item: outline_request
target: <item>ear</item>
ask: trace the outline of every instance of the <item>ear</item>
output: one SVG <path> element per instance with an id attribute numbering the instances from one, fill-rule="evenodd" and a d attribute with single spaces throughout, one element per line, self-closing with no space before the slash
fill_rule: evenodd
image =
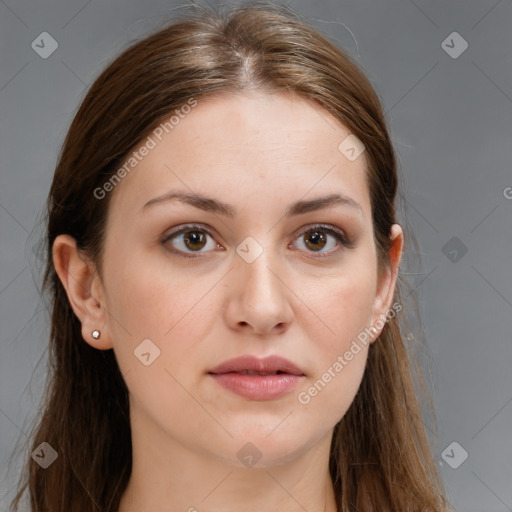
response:
<path id="1" fill-rule="evenodd" d="M 81 322 L 83 339 L 94 348 L 104 350 L 113 348 L 108 330 L 107 314 L 102 283 L 94 265 L 77 247 L 75 239 L 68 234 L 57 236 L 53 244 L 52 251 L 53 262 L 58 276 L 66 291 L 69 302 L 75 314 Z M 99 339 L 94 339 L 91 334 L 95 330 L 101 331 Z"/>
<path id="2" fill-rule="evenodd" d="M 378 339 L 386 321 L 386 316 L 392 306 L 392 302 L 394 294 L 397 276 L 398 276 L 399 266 L 402 255 L 404 240 L 403 230 L 399 224 L 394 224 L 391 229 L 390 235 L 391 245 L 389 251 L 390 265 L 379 279 L 376 296 L 372 313 L 371 326 L 372 333 L 370 343 L 372 343 Z"/>

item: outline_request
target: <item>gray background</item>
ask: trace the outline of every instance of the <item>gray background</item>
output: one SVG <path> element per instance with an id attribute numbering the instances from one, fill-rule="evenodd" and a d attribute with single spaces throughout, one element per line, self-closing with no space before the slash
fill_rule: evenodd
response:
<path id="1" fill-rule="evenodd" d="M 512 4 L 510 0 L 454 1 L 360 1 L 330 0 L 317 3 L 295 0 L 289 6 L 310 18 L 313 24 L 355 57 L 381 96 L 402 168 L 408 219 L 421 248 L 421 263 L 408 248 L 402 269 L 421 308 L 432 371 L 433 391 L 438 420 L 438 448 L 435 455 L 457 511 L 512 511 L 512 380 L 511 363 L 512 273 L 510 269 L 512 241 Z M 39 401 L 45 377 L 49 323 L 38 290 L 42 267 L 35 248 L 41 235 L 40 214 L 49 189 L 57 156 L 70 121 L 86 91 L 105 65 L 130 42 L 140 38 L 169 19 L 181 2 L 169 1 L 0 0 L 0 116 L 2 135 L 0 205 L 1 252 L 0 293 L 1 318 L 0 345 L 0 509 L 6 511 L 20 462 L 18 455 L 13 459 L 11 472 L 7 473 L 8 458 L 16 442 L 24 442 Z M 58 48 L 47 60 L 40 57 L 30 45 L 45 30 L 58 42 Z M 455 30 L 469 45 L 456 59 L 444 50 L 456 52 L 463 48 L 457 36 L 442 43 Z M 469 457 L 456 469 L 452 467 L 461 461 L 466 451 Z"/>

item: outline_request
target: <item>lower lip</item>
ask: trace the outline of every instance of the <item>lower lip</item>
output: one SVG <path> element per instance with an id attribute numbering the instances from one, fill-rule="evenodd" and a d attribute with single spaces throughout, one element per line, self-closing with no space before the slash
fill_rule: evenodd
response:
<path id="1" fill-rule="evenodd" d="M 232 392 L 243 397 L 253 400 L 269 400 L 277 398 L 289 392 L 297 386 L 305 377 L 301 375 L 284 374 L 268 375 L 249 375 L 237 373 L 228 373 L 224 374 L 209 374 L 218 384 Z"/>

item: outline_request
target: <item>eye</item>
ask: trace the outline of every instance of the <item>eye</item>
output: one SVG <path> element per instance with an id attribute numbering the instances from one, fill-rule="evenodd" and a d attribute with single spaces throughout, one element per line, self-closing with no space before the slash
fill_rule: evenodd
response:
<path id="1" fill-rule="evenodd" d="M 185 257 L 196 257 L 190 254 L 192 253 L 201 253 L 222 247 L 214 241 L 212 236 L 208 230 L 201 226 L 195 225 L 187 225 L 172 233 L 166 236 L 161 242 L 164 245 L 171 245 L 170 251 L 181 255 Z M 201 250 L 206 248 L 206 250 Z"/>
<path id="2" fill-rule="evenodd" d="M 333 253 L 338 251 L 340 244 L 348 248 L 355 246 L 339 229 L 329 225 L 316 225 L 302 232 L 298 239 L 300 242 L 298 245 L 300 250 L 305 250 L 308 252 L 318 253 L 322 257 L 330 255 Z"/>
<path id="3" fill-rule="evenodd" d="M 191 258 L 196 257 L 210 250 L 221 249 L 223 248 L 213 240 L 213 236 L 208 229 L 202 226 L 193 224 L 184 226 L 164 237 L 161 242 L 170 252 L 178 254 L 182 256 Z M 338 252 L 340 244 L 348 248 L 354 247 L 354 243 L 347 238 L 341 230 L 329 225 L 316 225 L 302 232 L 298 239 L 298 243 L 299 249 L 308 252 L 317 253 L 318 257 L 325 257 Z M 193 255 L 195 252 L 197 256 Z"/>

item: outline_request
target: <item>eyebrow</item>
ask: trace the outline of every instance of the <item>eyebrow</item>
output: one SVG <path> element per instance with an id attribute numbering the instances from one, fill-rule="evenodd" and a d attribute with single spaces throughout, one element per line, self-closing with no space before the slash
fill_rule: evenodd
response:
<path id="1" fill-rule="evenodd" d="M 228 204 L 215 199 L 198 194 L 192 194 L 179 191 L 170 191 L 147 202 L 143 207 L 143 211 L 152 206 L 173 200 L 177 200 L 208 212 L 216 213 L 222 215 L 232 218 L 236 215 L 236 211 L 234 207 Z M 347 206 L 363 214 L 362 206 L 350 197 L 340 193 L 335 193 L 309 200 L 300 200 L 293 203 L 286 209 L 285 216 L 291 216 L 303 214 L 333 206 L 340 205 Z"/>

